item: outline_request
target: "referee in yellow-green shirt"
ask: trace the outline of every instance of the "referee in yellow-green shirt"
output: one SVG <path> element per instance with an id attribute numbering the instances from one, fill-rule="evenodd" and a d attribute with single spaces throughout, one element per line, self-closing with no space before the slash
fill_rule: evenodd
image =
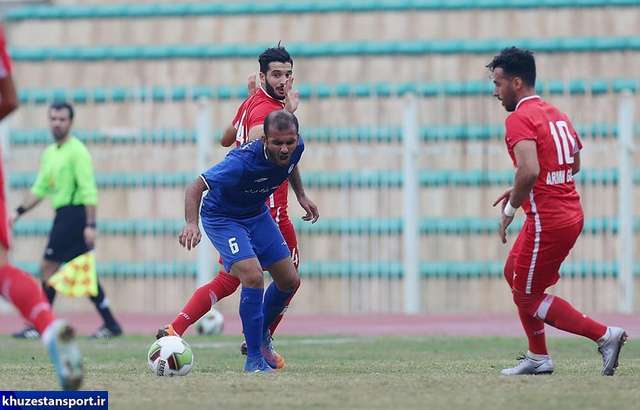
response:
<path id="1" fill-rule="evenodd" d="M 55 141 L 46 148 L 42 156 L 38 175 L 27 198 L 16 210 L 11 222 L 13 224 L 20 216 L 34 207 L 46 197 L 50 198 L 52 205 L 55 210 L 55 217 L 41 265 L 44 292 L 52 305 L 57 291 L 47 284 L 47 280 L 58 270 L 61 265 L 94 248 L 96 236 L 96 216 L 97 190 L 90 153 L 82 142 L 70 134 L 74 113 L 73 107 L 65 102 L 55 102 L 49 108 L 49 125 Z M 98 280 L 98 295 L 90 298 L 105 322 L 91 337 L 106 338 L 122 335 L 122 330 L 110 311 L 108 301 Z M 29 327 L 13 335 L 20 338 L 35 338 L 40 337 L 35 329 Z"/>

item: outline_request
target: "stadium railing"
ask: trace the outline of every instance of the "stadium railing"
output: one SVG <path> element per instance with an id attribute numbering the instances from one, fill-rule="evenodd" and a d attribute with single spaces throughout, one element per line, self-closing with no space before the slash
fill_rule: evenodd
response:
<path id="1" fill-rule="evenodd" d="M 24 7 L 11 10 L 5 17 L 8 21 L 41 20 L 59 19 L 63 20 L 84 19 L 180 17 L 197 16 L 213 16 L 317 13 L 342 12 L 356 13 L 365 12 L 416 11 L 464 10 L 520 9 L 543 8 L 582 8 L 625 7 L 640 6 L 640 1 L 636 0 L 469 0 L 446 1 L 442 0 L 324 0 L 322 1 L 302 1 L 294 2 L 282 1 L 247 3 L 174 3 L 138 4 L 38 6 Z"/>
<path id="2" fill-rule="evenodd" d="M 74 129 L 74 135 L 85 143 L 96 144 L 196 144 L 196 129 L 163 128 L 158 129 L 121 131 Z M 387 125 L 378 127 L 304 127 L 303 134 L 305 141 L 323 143 L 355 142 L 360 143 L 396 143 L 402 140 L 402 126 Z M 420 136 L 423 142 L 444 141 L 502 141 L 504 137 L 504 124 L 451 124 L 422 126 L 420 130 Z M 10 143 L 15 146 L 36 145 L 42 145 L 51 143 L 52 139 L 50 131 L 46 129 L 12 129 L 9 133 Z M 583 139 L 595 138 L 602 139 L 609 139 L 616 138 L 618 134 L 618 128 L 616 124 L 610 123 L 593 123 L 589 124 L 576 124 L 575 128 Z M 213 136 L 215 141 L 219 141 L 222 130 L 214 130 Z M 636 134 L 640 135 L 640 124 L 636 128 Z"/>
<path id="3" fill-rule="evenodd" d="M 121 87 L 101 87 L 68 89 L 50 88 L 35 88 L 25 87 L 20 89 L 18 95 L 21 104 L 48 104 L 53 101 L 66 100 L 75 104 L 139 102 L 149 101 L 158 102 L 179 102 L 203 99 L 218 100 L 243 99 L 249 96 L 246 85 L 232 86 L 215 86 L 201 85 L 190 87 L 183 86 Z M 380 82 L 376 83 L 302 84 L 296 86 L 301 99 L 351 98 L 392 97 L 414 94 L 421 97 L 452 96 L 487 96 L 492 94 L 493 86 L 488 80 L 455 82 L 408 82 L 398 83 Z M 558 80 L 538 81 L 536 91 L 543 94 L 556 95 L 600 95 L 627 91 L 636 92 L 640 87 L 640 80 L 636 78 L 619 78 L 613 79 L 574 80 L 567 82 Z"/>
<path id="4" fill-rule="evenodd" d="M 422 40 L 406 41 L 298 43 L 287 43 L 287 50 L 298 58 L 309 58 L 354 56 L 375 56 L 465 54 L 488 54 L 497 52 L 506 47 L 516 46 L 534 50 L 538 53 L 554 53 L 623 52 L 640 50 L 640 36 L 628 36 L 626 37 L 562 37 L 543 39 L 536 38 L 524 39 L 475 39 L 453 40 Z M 263 42 L 262 44 L 162 45 L 129 46 L 63 47 L 13 47 L 10 51 L 13 59 L 17 62 L 71 61 L 103 61 L 195 59 L 215 59 L 254 58 L 271 45 Z"/>
<path id="5" fill-rule="evenodd" d="M 369 278 L 398 279 L 403 278 L 402 265 L 401 261 L 375 262 L 341 261 L 331 262 L 307 261 L 301 267 L 301 275 L 305 278 L 320 278 L 365 279 Z M 196 265 L 192 262 L 133 262 L 119 261 L 103 262 L 98 261 L 97 269 L 101 277 L 114 278 L 196 278 Z M 449 261 L 421 262 L 420 267 L 420 277 L 427 278 L 457 279 L 484 278 L 502 278 L 504 262 L 496 261 L 471 261 L 467 262 Z M 618 274 L 617 264 L 612 262 L 582 261 L 578 262 L 566 262 L 561 269 L 561 274 L 566 277 L 575 278 L 615 278 Z M 39 278 L 39 266 L 37 262 L 16 262 L 19 267 Z M 634 274 L 640 277 L 640 265 L 635 265 Z"/>
<path id="6" fill-rule="evenodd" d="M 313 224 L 304 223 L 297 220 L 292 221 L 297 232 L 302 235 L 336 235 L 377 236 L 398 235 L 402 233 L 403 222 L 401 218 L 324 218 Z M 176 236 L 182 229 L 185 223 L 180 219 L 123 219 L 119 220 L 101 219 L 98 223 L 98 229 L 102 235 L 145 236 Z M 495 233 L 496 227 L 496 218 L 463 217 L 461 218 L 424 218 L 420 220 L 420 231 L 422 235 L 466 235 L 489 234 Z M 13 231 L 15 236 L 47 236 L 51 227 L 51 220 L 27 219 L 17 223 Z M 597 235 L 604 233 L 616 234 L 618 230 L 618 220 L 612 217 L 586 218 L 583 233 Z M 509 228 L 509 232 L 517 232 L 522 228 L 523 220 L 516 220 Z M 634 228 L 635 232 L 640 232 L 640 218 L 636 218 Z"/>
<path id="7" fill-rule="evenodd" d="M 354 187 L 361 188 L 402 187 L 402 175 L 400 171 L 377 170 L 370 171 L 306 171 L 302 176 L 303 183 L 308 187 L 325 189 Z M 499 171 L 473 170 L 466 171 L 434 169 L 432 170 L 421 170 L 419 177 L 420 185 L 424 187 L 443 186 L 506 186 L 511 183 L 514 175 L 512 170 Z M 177 172 L 171 173 L 143 172 L 129 173 L 101 173 L 96 176 L 97 183 L 100 188 L 167 187 L 184 187 L 197 176 L 197 172 Z M 618 182 L 618 169 L 585 169 L 575 176 L 575 180 L 582 184 L 613 185 Z M 11 189 L 24 189 L 32 186 L 36 176 L 34 172 L 13 173 L 9 180 Z M 634 183 L 640 183 L 640 169 L 636 169 L 634 173 Z"/>

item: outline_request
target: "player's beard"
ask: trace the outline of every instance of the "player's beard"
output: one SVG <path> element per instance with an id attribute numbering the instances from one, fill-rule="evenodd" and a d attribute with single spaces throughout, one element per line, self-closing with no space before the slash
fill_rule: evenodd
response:
<path id="1" fill-rule="evenodd" d="M 273 98 L 279 100 L 284 100 L 285 97 L 283 96 L 278 96 L 275 91 L 274 87 L 272 87 L 266 80 L 265 82 L 265 90 L 269 96 L 270 95 Z"/>
<path id="2" fill-rule="evenodd" d="M 273 163 L 281 167 L 286 166 L 288 165 L 291 159 L 290 155 L 286 158 L 286 162 L 280 158 L 280 153 L 278 152 L 273 152 L 265 147 L 265 151 L 269 160 Z"/>
<path id="3" fill-rule="evenodd" d="M 65 131 L 60 129 L 54 129 L 52 130 L 52 134 L 53 136 L 55 141 L 58 142 L 64 139 L 68 134 L 69 133 Z"/>

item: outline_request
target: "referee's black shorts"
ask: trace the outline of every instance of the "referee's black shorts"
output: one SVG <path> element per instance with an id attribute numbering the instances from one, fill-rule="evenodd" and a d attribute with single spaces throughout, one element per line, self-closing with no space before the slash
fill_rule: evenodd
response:
<path id="1" fill-rule="evenodd" d="M 65 263 L 88 251 L 84 236 L 84 230 L 86 226 L 86 211 L 84 205 L 71 205 L 61 207 L 56 210 L 55 216 L 52 228 L 49 235 L 49 240 L 44 252 L 44 259 L 56 262 Z"/>

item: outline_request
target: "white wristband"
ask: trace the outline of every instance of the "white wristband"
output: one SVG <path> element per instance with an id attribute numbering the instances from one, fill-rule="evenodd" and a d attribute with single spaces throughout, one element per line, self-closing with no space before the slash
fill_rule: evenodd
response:
<path id="1" fill-rule="evenodd" d="M 510 201 L 508 201 L 503 211 L 504 215 L 505 215 L 509 217 L 513 217 L 515 215 L 517 208 L 515 208 L 511 205 Z"/>

